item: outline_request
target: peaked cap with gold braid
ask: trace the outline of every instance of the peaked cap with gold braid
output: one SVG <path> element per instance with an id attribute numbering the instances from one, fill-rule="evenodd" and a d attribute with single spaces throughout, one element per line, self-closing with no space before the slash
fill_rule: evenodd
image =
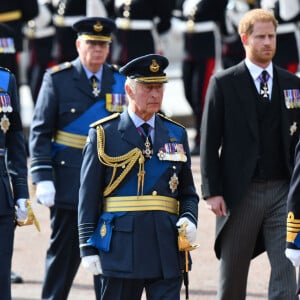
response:
<path id="1" fill-rule="evenodd" d="M 112 33 L 116 28 L 115 22 L 112 19 L 99 17 L 90 17 L 88 18 L 84 18 L 73 24 L 73 28 L 81 38 L 87 40 L 103 42 L 111 42 L 112 38 L 111 35 Z"/>
<path id="2" fill-rule="evenodd" d="M 169 80 L 164 72 L 169 63 L 168 59 L 166 57 L 156 54 L 147 54 L 149 55 L 142 56 L 132 60 L 119 69 L 120 73 L 141 83 L 150 84 L 165 83 Z"/>

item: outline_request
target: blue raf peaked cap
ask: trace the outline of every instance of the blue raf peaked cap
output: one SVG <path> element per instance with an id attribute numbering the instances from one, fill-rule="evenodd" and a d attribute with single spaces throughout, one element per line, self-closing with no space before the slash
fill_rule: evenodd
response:
<path id="1" fill-rule="evenodd" d="M 151 84 L 152 83 L 165 83 L 169 80 L 164 72 L 169 63 L 168 59 L 166 57 L 156 54 L 147 54 L 149 55 L 142 56 L 132 60 L 119 69 L 120 73 L 139 82 Z"/>
<path id="2" fill-rule="evenodd" d="M 85 18 L 80 20 L 73 24 L 73 28 L 77 33 L 80 37 L 86 40 L 98 41 L 107 42 L 111 42 L 112 37 L 111 36 L 112 33 L 116 28 L 115 22 L 111 19 L 107 18 L 95 17 L 91 17 L 89 18 Z"/>

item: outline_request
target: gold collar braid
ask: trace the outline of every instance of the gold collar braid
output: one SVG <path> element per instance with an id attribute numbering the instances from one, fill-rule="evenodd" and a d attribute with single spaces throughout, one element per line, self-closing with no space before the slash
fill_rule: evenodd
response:
<path id="1" fill-rule="evenodd" d="M 105 144 L 105 134 L 104 130 L 102 126 L 97 126 L 97 143 L 98 157 L 101 163 L 109 167 L 113 168 L 112 176 L 109 183 L 104 190 L 104 196 L 108 196 L 110 194 L 119 186 L 126 176 L 137 162 L 139 163 L 139 171 L 137 175 L 138 177 L 137 195 L 143 194 L 144 182 L 145 171 L 144 170 L 144 163 L 145 159 L 142 152 L 139 148 L 135 148 L 123 155 L 114 157 L 109 156 L 104 152 Z M 123 169 L 120 175 L 116 178 L 117 167 Z"/>

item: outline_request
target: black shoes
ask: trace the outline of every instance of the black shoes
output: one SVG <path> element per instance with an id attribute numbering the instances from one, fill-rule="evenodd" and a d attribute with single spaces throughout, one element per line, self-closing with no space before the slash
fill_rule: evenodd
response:
<path id="1" fill-rule="evenodd" d="M 11 283 L 23 283 L 23 280 L 21 276 L 12 271 L 11 272 Z"/>

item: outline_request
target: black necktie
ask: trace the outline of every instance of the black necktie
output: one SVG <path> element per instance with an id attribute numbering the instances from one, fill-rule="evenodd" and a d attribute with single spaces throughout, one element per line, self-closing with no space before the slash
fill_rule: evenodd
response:
<path id="1" fill-rule="evenodd" d="M 100 89 L 98 87 L 98 80 L 95 75 L 94 75 L 90 77 L 92 86 L 92 90 L 93 88 L 92 92 L 96 98 L 97 97 L 98 97 L 100 93 Z"/>
<path id="2" fill-rule="evenodd" d="M 264 70 L 259 77 L 260 83 L 260 95 L 264 100 L 268 100 L 269 102 L 269 92 L 267 83 L 270 76 L 266 70 Z"/>
<path id="3" fill-rule="evenodd" d="M 142 123 L 144 124 L 140 126 L 143 128 L 145 140 L 145 142 L 148 137 L 148 141 L 150 142 L 151 145 L 152 143 L 150 132 L 150 128 L 151 126 L 147 123 Z"/>

